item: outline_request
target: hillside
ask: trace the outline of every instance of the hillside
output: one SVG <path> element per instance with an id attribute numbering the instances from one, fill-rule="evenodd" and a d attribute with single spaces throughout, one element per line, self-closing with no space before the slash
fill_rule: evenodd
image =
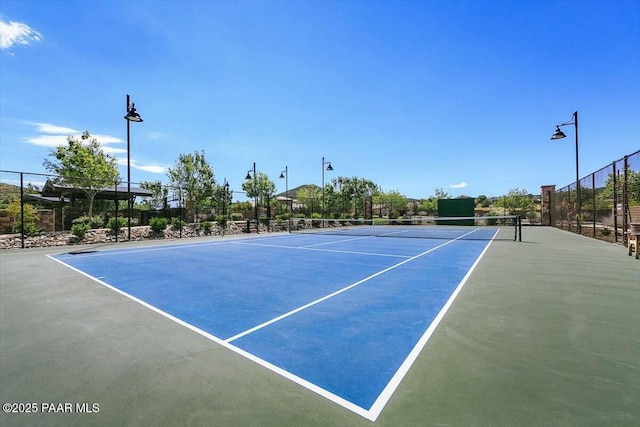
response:
<path id="1" fill-rule="evenodd" d="M 10 203 L 15 196 L 19 197 L 20 193 L 20 187 L 18 186 L 8 184 L 0 182 L 0 204 L 5 204 Z"/>

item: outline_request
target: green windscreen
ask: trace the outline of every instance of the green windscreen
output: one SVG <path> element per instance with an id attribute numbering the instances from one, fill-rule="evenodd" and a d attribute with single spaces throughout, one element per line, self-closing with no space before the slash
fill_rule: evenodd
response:
<path id="1" fill-rule="evenodd" d="M 438 217 L 474 217 L 475 202 L 473 198 L 463 198 L 459 199 L 438 199 Z M 438 220 L 437 223 L 444 225 L 465 225 L 474 226 L 474 219 L 465 219 L 463 220 Z"/>

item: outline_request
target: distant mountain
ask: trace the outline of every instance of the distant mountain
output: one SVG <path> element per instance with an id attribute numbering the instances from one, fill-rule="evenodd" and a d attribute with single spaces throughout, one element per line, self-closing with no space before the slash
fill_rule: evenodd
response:
<path id="1" fill-rule="evenodd" d="M 287 197 L 287 193 L 289 198 L 297 199 L 297 195 L 300 190 L 308 188 L 317 188 L 318 190 L 322 189 L 320 187 L 314 184 L 305 184 L 307 185 L 303 185 L 290 189 L 289 188 L 288 194 L 286 191 L 278 194 L 277 193 L 276 197 Z"/>
<path id="2" fill-rule="evenodd" d="M 20 187 L 18 186 L 8 184 L 4 183 L 0 183 L 0 203 L 5 204 L 11 202 L 15 196 L 20 196 Z"/>

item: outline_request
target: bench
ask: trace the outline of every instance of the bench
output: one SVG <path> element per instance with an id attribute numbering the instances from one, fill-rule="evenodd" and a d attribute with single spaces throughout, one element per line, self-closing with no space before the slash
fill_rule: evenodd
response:
<path id="1" fill-rule="evenodd" d="M 635 258 L 640 260 L 640 250 L 638 246 L 640 239 L 640 206 L 629 206 L 629 220 L 627 234 L 627 239 L 628 255 L 631 256 L 635 249 Z"/>

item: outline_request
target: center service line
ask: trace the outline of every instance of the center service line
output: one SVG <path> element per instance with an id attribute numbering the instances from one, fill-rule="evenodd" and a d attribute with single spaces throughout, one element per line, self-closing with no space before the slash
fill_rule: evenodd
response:
<path id="1" fill-rule="evenodd" d="M 443 247 L 472 233 L 478 230 L 478 228 L 458 237 L 405 260 L 398 263 L 371 275 L 361 280 L 316 300 L 288 312 L 275 318 L 258 325 L 225 340 L 226 343 L 230 343 L 238 339 L 247 335 L 293 315 L 301 311 L 311 307 L 340 294 L 385 273 Z"/>

